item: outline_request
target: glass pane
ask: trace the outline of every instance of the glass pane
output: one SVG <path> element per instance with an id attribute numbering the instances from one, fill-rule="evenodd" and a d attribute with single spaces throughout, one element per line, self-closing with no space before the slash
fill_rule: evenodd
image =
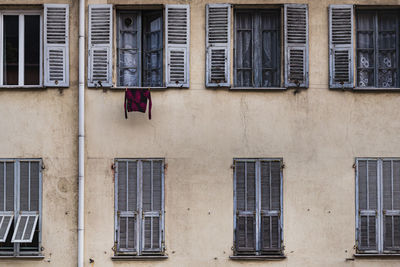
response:
<path id="1" fill-rule="evenodd" d="M 143 86 L 162 86 L 162 48 L 163 44 L 162 35 L 162 16 L 161 12 L 152 12 L 150 13 L 144 13 L 143 18 L 143 36 L 144 40 L 143 45 Z"/>
<path id="2" fill-rule="evenodd" d="M 24 85 L 40 85 L 40 15 L 24 15 L 25 21 L 25 43 L 24 45 L 25 49 L 24 53 L 25 57 L 24 62 L 25 63 L 24 70 Z"/>
<path id="3" fill-rule="evenodd" d="M 235 42 L 236 56 L 235 60 L 236 74 L 236 82 L 235 86 L 242 87 L 249 86 L 253 86 L 253 82 L 252 77 L 253 77 L 252 68 L 253 63 L 252 58 L 252 30 L 253 24 L 252 22 L 253 18 L 251 13 L 236 13 L 236 38 Z"/>
<path id="4" fill-rule="evenodd" d="M 3 54 L 4 61 L 3 70 L 3 79 L 4 79 L 3 83 L 6 85 L 18 85 L 18 68 L 19 46 L 18 47 L 19 39 L 19 17 L 15 15 L 11 16 L 4 16 L 4 40 L 3 47 L 5 48 Z"/>
<path id="5" fill-rule="evenodd" d="M 261 85 L 264 87 L 279 86 L 279 67 L 278 69 L 280 58 L 279 31 L 280 27 L 279 22 L 279 12 L 266 12 L 261 14 L 261 27 L 262 49 L 261 53 L 262 57 L 262 81 Z"/>

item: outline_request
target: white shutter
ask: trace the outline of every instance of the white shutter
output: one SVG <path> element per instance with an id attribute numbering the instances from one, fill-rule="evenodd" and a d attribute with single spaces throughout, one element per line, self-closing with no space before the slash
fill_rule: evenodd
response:
<path id="1" fill-rule="evenodd" d="M 329 56 L 330 76 L 329 80 L 330 88 L 353 88 L 354 79 L 353 62 L 353 5 L 329 5 Z"/>
<path id="2" fill-rule="evenodd" d="M 166 87 L 189 87 L 189 60 L 190 38 L 190 9 L 189 5 L 166 5 L 166 18 L 165 22 L 166 26 L 165 30 L 166 32 L 166 61 L 167 65 L 166 70 Z"/>
<path id="3" fill-rule="evenodd" d="M 44 85 L 54 87 L 69 87 L 69 4 L 44 4 L 44 52 L 45 56 L 44 69 Z"/>
<path id="4" fill-rule="evenodd" d="M 206 87 L 217 87 L 221 86 L 228 87 L 230 86 L 230 40 L 231 24 L 230 26 L 231 18 L 231 8 L 230 4 L 208 4 L 206 8 Z"/>
<path id="5" fill-rule="evenodd" d="M 308 4 L 285 4 L 284 9 L 285 25 L 284 23 L 285 43 L 285 87 L 296 87 L 307 88 L 309 83 L 308 78 Z"/>
<path id="6" fill-rule="evenodd" d="M 89 5 L 89 24 L 88 51 L 89 55 L 88 62 L 88 87 L 112 87 L 112 27 L 113 23 L 112 18 L 112 5 L 108 4 L 104 4 L 102 5 Z"/>

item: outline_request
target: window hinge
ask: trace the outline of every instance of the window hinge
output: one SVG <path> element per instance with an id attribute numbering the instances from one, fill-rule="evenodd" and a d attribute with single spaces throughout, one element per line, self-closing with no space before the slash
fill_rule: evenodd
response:
<path id="1" fill-rule="evenodd" d="M 355 162 L 352 166 L 355 170 L 356 168 L 356 164 Z"/>
<path id="2" fill-rule="evenodd" d="M 233 164 L 229 167 L 232 169 L 235 169 L 235 164 Z"/>

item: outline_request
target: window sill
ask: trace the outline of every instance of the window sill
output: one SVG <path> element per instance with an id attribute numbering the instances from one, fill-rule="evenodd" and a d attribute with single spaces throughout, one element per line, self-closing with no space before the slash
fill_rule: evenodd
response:
<path id="1" fill-rule="evenodd" d="M 17 256 L 12 256 L 0 255 L 0 260 L 42 260 L 46 257 L 42 255 L 41 255 Z"/>
<path id="2" fill-rule="evenodd" d="M 168 87 L 125 87 L 117 86 L 115 87 L 111 87 L 108 89 L 117 90 L 134 89 L 142 89 L 159 90 L 164 90 L 170 88 Z"/>
<path id="3" fill-rule="evenodd" d="M 228 257 L 232 260 L 248 260 L 265 261 L 278 260 L 282 260 L 286 259 L 286 256 L 284 255 L 262 255 L 258 256 L 246 255 L 248 256 L 240 255 L 237 255 L 233 256 Z"/>
<path id="4" fill-rule="evenodd" d="M 164 255 L 150 255 L 146 256 L 114 256 L 110 258 L 114 261 L 143 261 L 150 260 L 155 261 L 160 260 L 164 260 L 168 259 L 168 256 Z"/>
<path id="5" fill-rule="evenodd" d="M 1 84 L 0 89 L 44 89 L 48 88 L 42 85 L 29 85 L 25 86 L 15 85 L 2 85 Z"/>
<path id="6" fill-rule="evenodd" d="M 357 253 L 353 255 L 353 257 L 358 259 L 367 258 L 375 258 L 388 259 L 392 258 L 393 259 L 398 259 L 400 258 L 400 254 L 396 253 L 390 254 L 391 253 L 383 254 L 370 254 L 364 253 L 366 254 L 361 253 Z"/>
<path id="7" fill-rule="evenodd" d="M 356 87 L 352 89 L 355 91 L 377 91 L 381 92 L 396 91 L 400 91 L 400 88 L 385 88 L 369 87 Z M 340 89 L 342 88 L 338 88 L 336 89 Z"/>
<path id="8" fill-rule="evenodd" d="M 283 87 L 232 87 L 228 89 L 231 90 L 235 90 L 252 91 L 280 91 L 287 90 L 287 88 Z"/>

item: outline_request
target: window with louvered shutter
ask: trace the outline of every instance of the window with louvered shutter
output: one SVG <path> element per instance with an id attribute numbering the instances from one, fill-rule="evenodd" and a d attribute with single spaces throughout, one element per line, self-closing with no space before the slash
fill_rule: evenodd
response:
<path id="1" fill-rule="evenodd" d="M 282 189 L 281 182 L 282 176 L 280 159 L 235 159 L 234 192 L 235 222 L 234 220 L 235 232 L 235 255 L 242 255 L 281 254 L 282 242 L 281 195 Z"/>
<path id="2" fill-rule="evenodd" d="M 384 158 L 357 158 L 356 178 L 357 186 L 356 208 L 357 216 L 357 251 L 360 253 L 374 253 L 378 254 L 389 253 L 398 253 L 400 250 L 400 159 Z"/>
<path id="3" fill-rule="evenodd" d="M 226 87 L 230 87 L 230 40 L 231 6 L 228 4 L 208 4 L 206 7 L 206 87 L 217 87 L 221 86 Z"/>
<path id="4" fill-rule="evenodd" d="M 89 58 L 88 59 L 88 86 L 91 87 L 112 87 L 112 32 L 113 26 L 112 9 L 112 5 L 89 5 L 89 9 L 88 24 L 89 28 L 88 45 Z"/>
<path id="5" fill-rule="evenodd" d="M 116 164 L 117 168 L 115 190 L 115 215 L 116 233 L 115 238 L 117 246 L 116 255 L 136 255 L 141 256 L 159 254 L 164 253 L 164 198 L 163 187 L 164 175 L 164 164 L 162 159 L 117 159 Z"/>
<path id="6" fill-rule="evenodd" d="M 44 52 L 45 56 L 44 69 L 44 86 L 61 87 L 69 87 L 69 5 L 57 4 L 44 4 Z"/>
<path id="7" fill-rule="evenodd" d="M 353 61 L 353 5 L 329 5 L 329 59 L 330 73 L 329 82 L 330 88 L 354 88 Z"/>
<path id="8" fill-rule="evenodd" d="M 308 88 L 308 12 L 308 5 L 304 4 L 284 4 L 284 15 L 285 19 L 284 28 L 285 52 L 285 87 L 293 87 Z"/>
<path id="9" fill-rule="evenodd" d="M 166 33 L 166 87 L 189 87 L 189 63 L 190 33 L 190 5 L 166 5 L 166 25 L 165 29 Z"/>
<path id="10" fill-rule="evenodd" d="M 0 254 L 5 255 L 40 255 L 41 213 L 41 160 L 15 159 L 10 160 L 0 160 Z"/>

